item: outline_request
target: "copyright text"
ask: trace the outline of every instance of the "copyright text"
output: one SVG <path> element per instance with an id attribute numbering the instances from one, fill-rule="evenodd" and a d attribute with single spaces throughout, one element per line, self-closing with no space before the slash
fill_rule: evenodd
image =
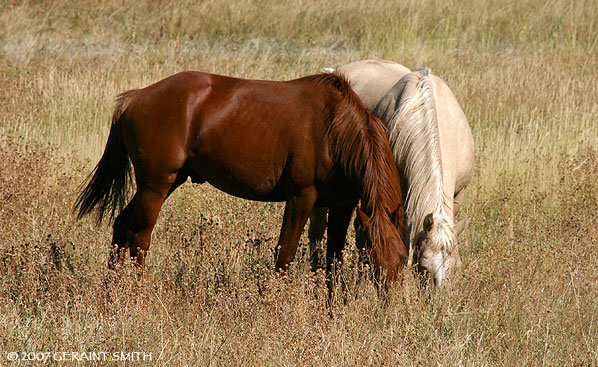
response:
<path id="1" fill-rule="evenodd" d="M 55 361 L 59 362 L 82 361 L 128 361 L 135 362 L 152 361 L 152 353 L 140 352 L 107 352 L 103 351 L 95 352 L 49 352 L 8 352 L 4 355 L 8 361 L 38 361 L 42 362 Z"/>

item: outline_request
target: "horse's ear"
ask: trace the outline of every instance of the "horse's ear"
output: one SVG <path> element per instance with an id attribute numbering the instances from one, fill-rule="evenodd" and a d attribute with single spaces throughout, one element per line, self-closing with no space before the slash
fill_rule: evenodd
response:
<path id="1" fill-rule="evenodd" d="M 429 233 L 431 230 L 434 224 L 433 213 L 429 213 L 424 219 L 423 228 L 426 233 Z"/>
<path id="2" fill-rule="evenodd" d="M 471 218 L 465 218 L 457 223 L 454 228 L 455 234 L 458 236 L 467 228 L 471 220 Z"/>
<path id="3" fill-rule="evenodd" d="M 357 217 L 360 223 L 360 225 L 363 229 L 364 228 L 366 227 L 370 220 L 369 216 L 366 214 L 358 207 L 357 210 Z"/>

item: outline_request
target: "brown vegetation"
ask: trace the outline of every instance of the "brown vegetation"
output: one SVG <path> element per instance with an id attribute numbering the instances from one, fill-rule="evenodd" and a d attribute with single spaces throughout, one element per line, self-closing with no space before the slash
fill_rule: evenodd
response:
<path id="1" fill-rule="evenodd" d="M 126 2 L 112 0 L 101 2 L 4 2 L 0 4 L 0 348 L 0 365 L 20 365 L 7 361 L 7 352 L 139 351 L 153 354 L 143 365 L 340 366 L 366 365 L 589 366 L 598 364 L 598 123 L 598 64 L 596 19 L 598 7 L 593 1 L 432 2 L 422 9 L 416 1 L 392 2 L 335 1 L 326 6 L 314 1 L 272 3 L 203 1 L 171 6 L 158 1 Z M 290 273 L 283 278 L 273 272 L 273 254 L 281 220 L 282 205 L 250 202 L 232 198 L 206 185 L 185 184 L 166 202 L 155 230 L 144 282 L 137 282 L 130 266 L 108 273 L 106 264 L 111 230 L 105 226 L 95 229 L 93 219 L 76 221 L 70 210 L 82 182 L 98 160 L 104 146 L 116 93 L 145 85 L 179 71 L 193 69 L 251 78 L 288 79 L 371 56 L 392 59 L 411 68 L 427 65 L 451 87 L 469 119 L 476 143 L 476 170 L 461 212 L 473 218 L 460 249 L 464 265 L 451 291 L 432 296 L 420 288 L 411 273 L 384 298 L 368 279 L 361 279 L 352 232 L 341 276 L 345 279 L 347 304 L 338 296 L 329 318 L 323 275 L 310 273 L 305 237 Z M 78 365 L 106 365 L 101 362 L 82 362 Z"/>

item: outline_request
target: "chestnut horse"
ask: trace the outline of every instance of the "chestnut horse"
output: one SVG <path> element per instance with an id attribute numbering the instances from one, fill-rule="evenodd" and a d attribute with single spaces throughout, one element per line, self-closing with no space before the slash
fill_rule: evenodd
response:
<path id="1" fill-rule="evenodd" d="M 340 260 L 351 215 L 359 200 L 363 211 L 357 209 L 373 245 L 368 252 L 378 269 L 385 270 L 389 280 L 394 280 L 405 259 L 406 249 L 401 237 L 404 212 L 398 175 L 383 124 L 368 112 L 342 75 L 336 73 L 320 74 L 283 82 L 249 80 L 196 72 L 182 72 L 144 88 L 128 91 L 119 95 L 104 153 L 76 202 L 80 218 L 96 209 L 99 223 L 108 212 L 111 219 L 124 206 L 131 173 L 130 160 L 135 171 L 136 193 L 114 220 L 112 243 L 115 249 L 108 262 L 113 266 L 127 248 L 139 266 L 143 268 L 153 229 L 164 200 L 188 178 L 197 183 L 207 182 L 229 194 L 246 199 L 271 202 L 286 201 L 275 266 L 277 270 L 285 270 L 294 257 L 303 228 L 312 209 L 323 205 L 330 208 L 327 250 L 327 272 L 331 271 L 333 261 Z"/>

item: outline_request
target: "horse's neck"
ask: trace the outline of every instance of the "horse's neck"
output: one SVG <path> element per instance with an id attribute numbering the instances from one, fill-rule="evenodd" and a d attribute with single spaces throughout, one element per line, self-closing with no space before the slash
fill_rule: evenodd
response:
<path id="1" fill-rule="evenodd" d="M 434 85 L 428 69 L 420 69 L 404 77 L 394 93 L 394 97 L 402 99 L 398 102 L 399 108 L 394 112 L 389 124 L 389 139 L 393 148 L 393 153 L 403 178 L 407 181 L 406 210 L 407 221 L 410 227 L 411 239 L 423 229 L 423 220 L 429 213 L 433 213 L 435 222 L 439 224 L 439 228 L 449 228 L 453 225 L 452 210 L 452 198 L 445 193 L 443 182 L 443 170 L 439 128 Z"/>

